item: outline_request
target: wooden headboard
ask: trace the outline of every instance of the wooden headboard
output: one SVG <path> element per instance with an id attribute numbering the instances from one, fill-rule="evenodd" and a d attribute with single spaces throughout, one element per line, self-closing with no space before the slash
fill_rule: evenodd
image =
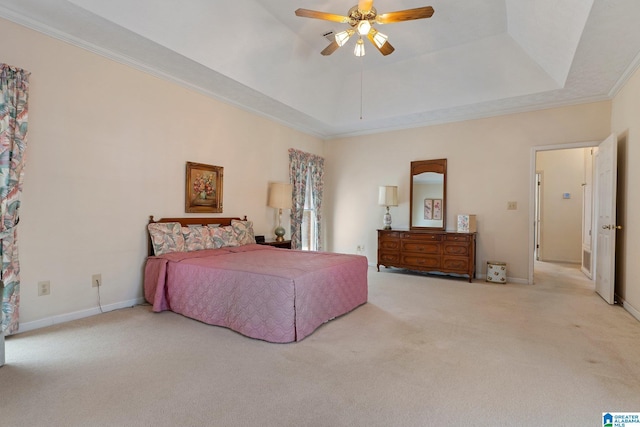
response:
<path id="1" fill-rule="evenodd" d="M 246 221 L 247 219 L 246 214 L 243 218 L 235 217 L 230 217 L 226 218 L 218 217 L 196 218 L 195 217 L 175 218 L 162 218 L 157 220 L 155 220 L 152 214 L 149 218 L 149 224 L 154 223 L 158 223 L 179 222 L 182 226 L 218 224 L 221 226 L 226 226 L 231 225 L 231 220 L 241 220 Z M 149 233 L 147 230 L 148 242 L 148 255 L 150 256 L 154 255 L 153 247 Z"/>

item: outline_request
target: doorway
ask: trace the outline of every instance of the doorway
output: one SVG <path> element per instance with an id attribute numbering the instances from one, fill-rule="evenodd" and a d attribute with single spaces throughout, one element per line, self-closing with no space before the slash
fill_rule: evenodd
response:
<path id="1" fill-rule="evenodd" d="M 532 148 L 531 169 L 530 218 L 529 284 L 535 283 L 536 268 L 545 262 L 568 266 L 577 271 L 582 271 L 588 282 L 592 282 L 592 264 L 591 250 L 593 243 L 592 229 L 593 211 L 592 147 L 598 147 L 598 142 L 576 143 L 537 147 Z"/>
<path id="2" fill-rule="evenodd" d="M 537 171 L 535 175 L 535 203 L 534 210 L 535 214 L 534 225 L 534 255 L 535 261 L 540 261 L 540 239 L 541 235 L 540 230 L 541 223 L 542 203 L 542 187 L 543 173 Z"/>

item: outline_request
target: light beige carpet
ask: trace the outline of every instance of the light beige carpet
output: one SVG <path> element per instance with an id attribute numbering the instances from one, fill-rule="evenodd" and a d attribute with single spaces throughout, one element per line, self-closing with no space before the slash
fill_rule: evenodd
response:
<path id="1" fill-rule="evenodd" d="M 153 314 L 147 305 L 121 310 L 6 338 L 6 365 L 0 369 L 0 426 L 373 426 L 600 426 L 603 411 L 640 411 L 640 323 L 620 307 L 607 305 L 577 271 L 544 264 L 536 277 L 537 285 L 475 283 L 369 269 L 370 303 L 323 326 L 299 344 L 272 344 L 250 339 L 223 328 L 209 326 L 172 313 Z"/>

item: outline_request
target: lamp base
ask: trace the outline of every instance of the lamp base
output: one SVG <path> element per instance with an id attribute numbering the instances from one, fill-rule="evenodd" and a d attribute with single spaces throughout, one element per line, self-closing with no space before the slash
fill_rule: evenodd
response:
<path id="1" fill-rule="evenodd" d="M 284 240 L 285 230 L 282 226 L 278 226 L 274 231 L 276 238 L 275 240 L 278 242 L 283 242 Z"/>
<path id="2" fill-rule="evenodd" d="M 387 205 L 387 210 L 383 217 L 383 225 L 384 225 L 383 229 L 388 230 L 392 229 L 391 228 L 391 216 L 389 212 L 389 208 Z"/>

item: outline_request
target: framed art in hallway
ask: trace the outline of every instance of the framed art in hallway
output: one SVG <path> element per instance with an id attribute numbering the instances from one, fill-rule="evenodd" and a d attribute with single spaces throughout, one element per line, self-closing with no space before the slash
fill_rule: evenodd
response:
<path id="1" fill-rule="evenodd" d="M 219 213 L 223 212 L 223 167 L 191 162 L 186 162 L 185 212 L 190 213 Z"/>

